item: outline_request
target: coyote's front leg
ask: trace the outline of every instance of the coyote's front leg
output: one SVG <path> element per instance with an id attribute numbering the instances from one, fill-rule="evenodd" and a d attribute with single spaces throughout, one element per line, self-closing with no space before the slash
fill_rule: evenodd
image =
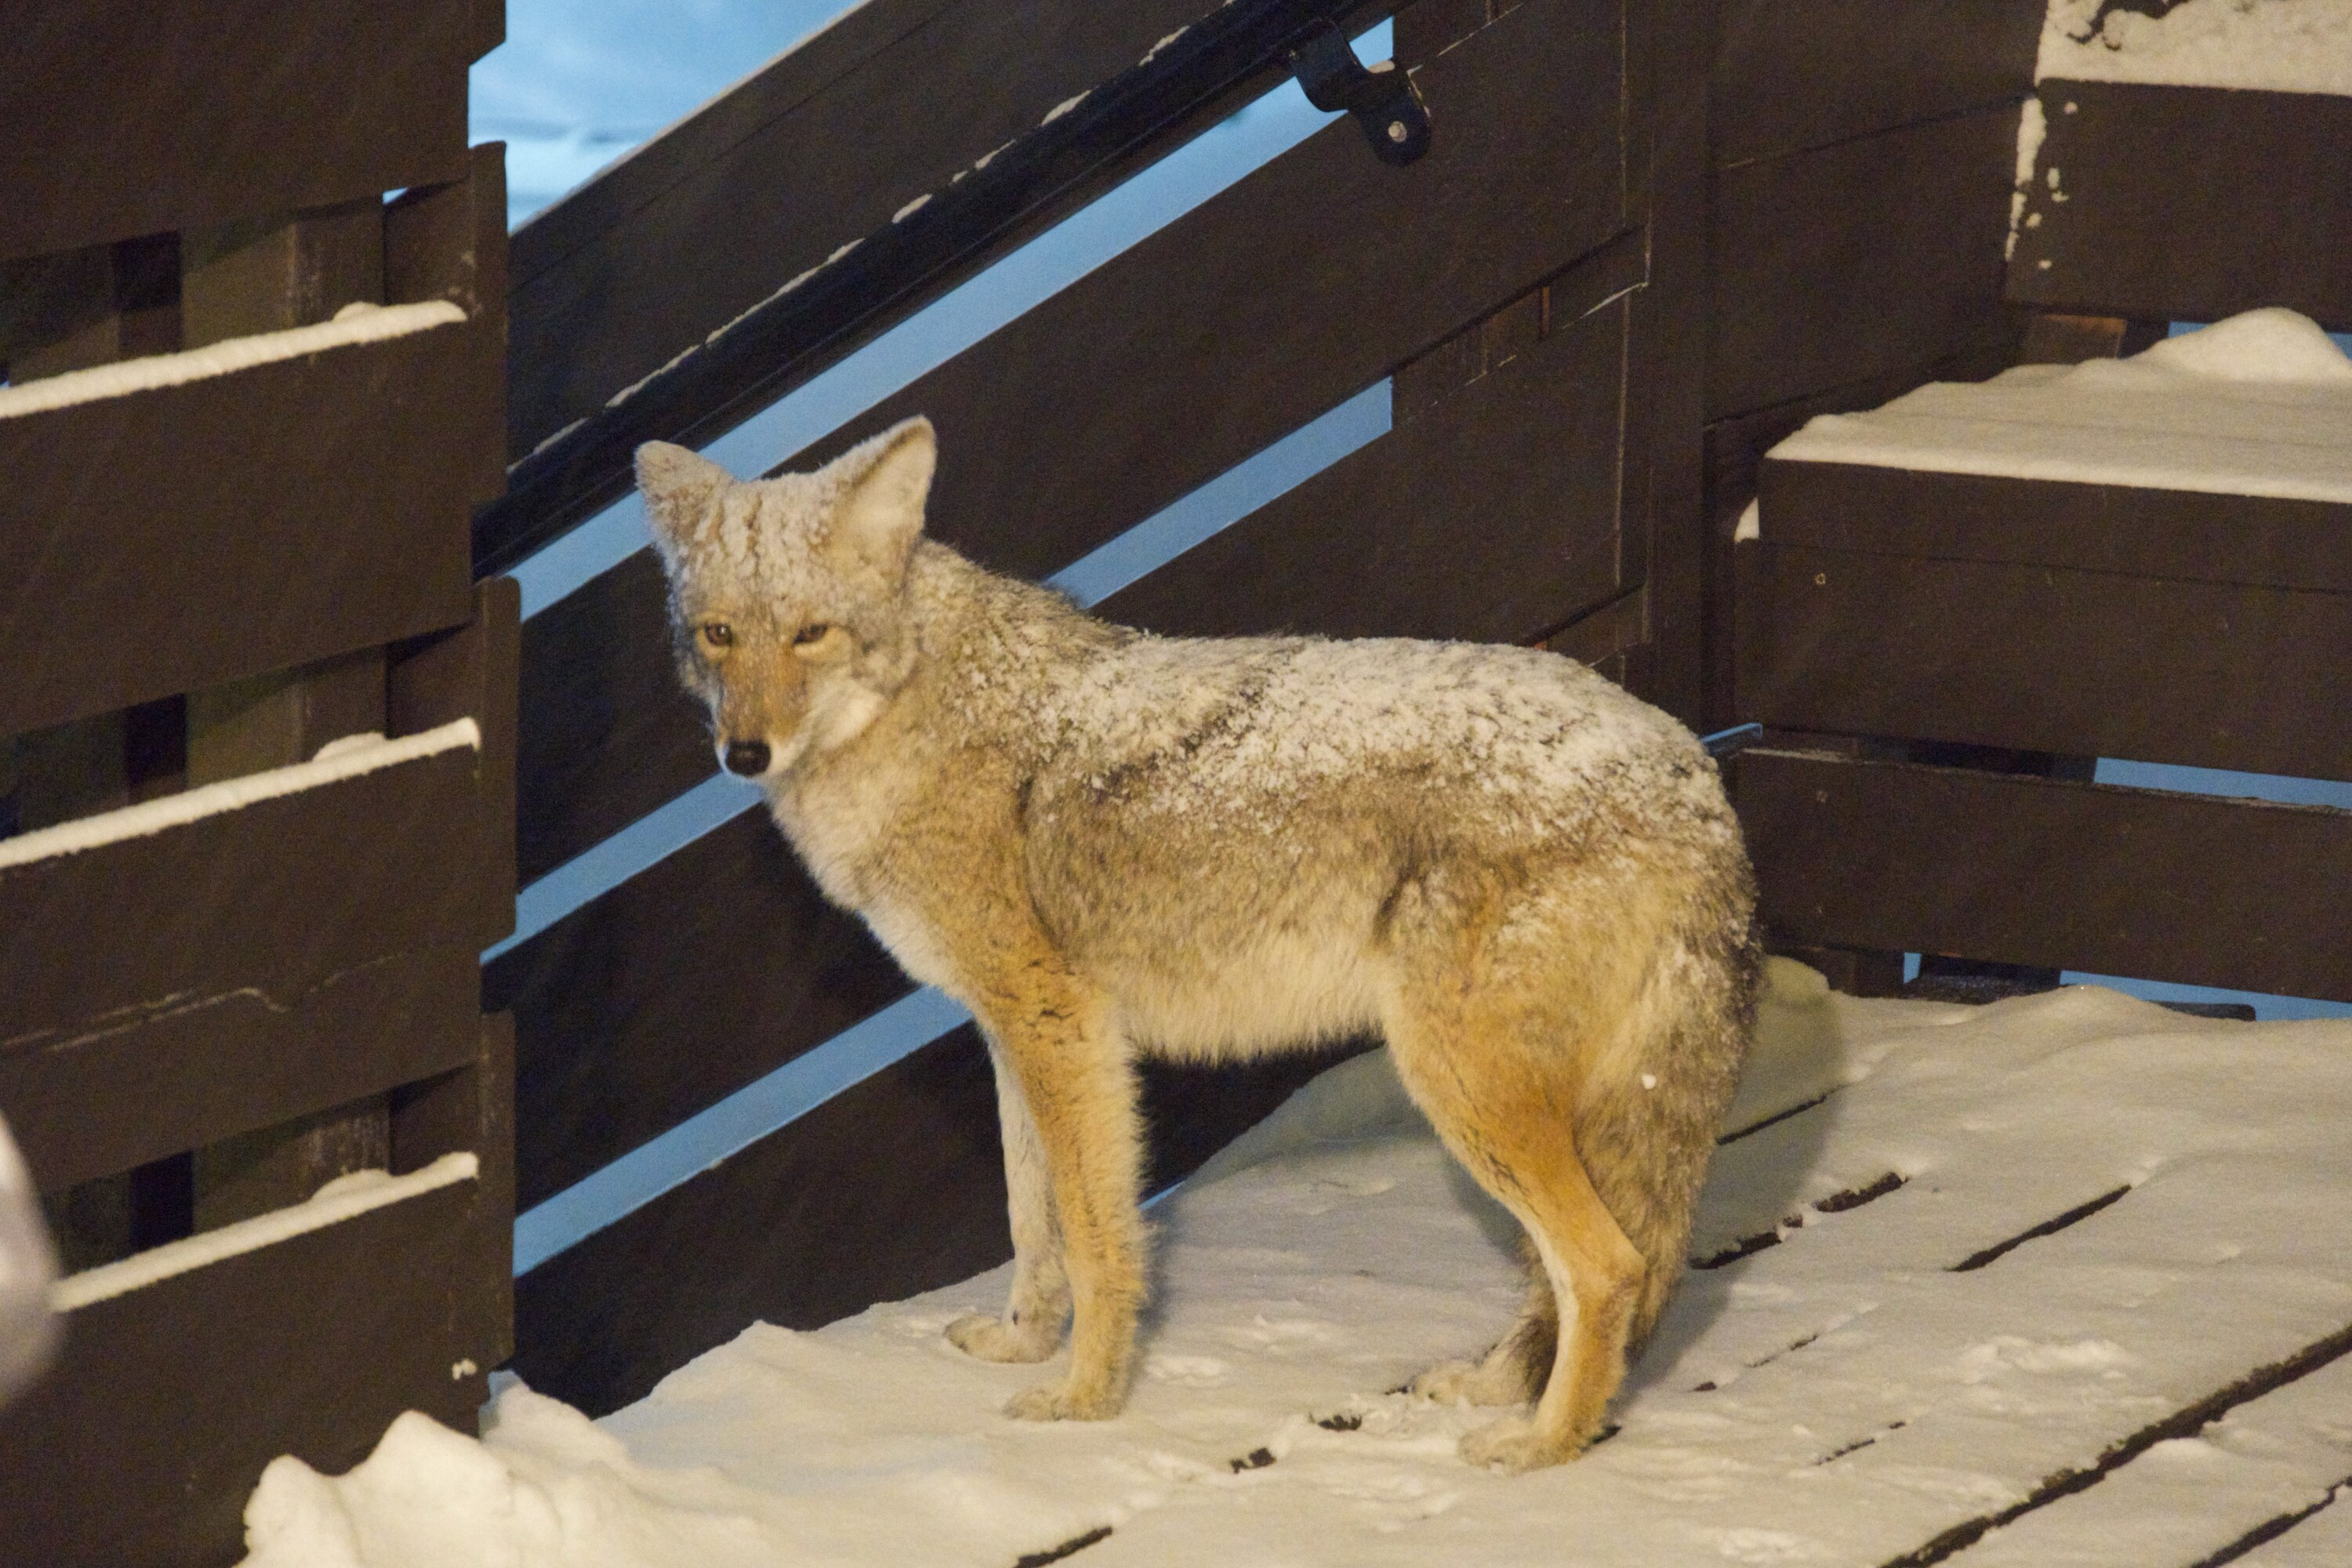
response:
<path id="1" fill-rule="evenodd" d="M 1072 1299 L 1052 1205 L 1051 1180 L 1043 1147 L 1018 1077 L 1001 1045 L 991 1036 L 989 1048 L 997 1087 L 1014 1268 L 1006 1313 L 1002 1320 L 977 1312 L 950 1322 L 946 1332 L 954 1344 L 980 1359 L 1005 1363 L 1034 1363 L 1046 1360 L 1057 1346 Z"/>
<path id="2" fill-rule="evenodd" d="M 1065 1382 L 1025 1389 L 1006 1406 L 1008 1414 L 1026 1419 L 1106 1418 L 1124 1404 L 1144 1287 L 1142 1230 L 1139 1208 L 1140 1130 L 1133 1078 L 1105 998 L 1045 950 L 1034 953 L 975 1008 L 1017 1081 L 1042 1150 L 1073 1306 L 1071 1367 Z"/>

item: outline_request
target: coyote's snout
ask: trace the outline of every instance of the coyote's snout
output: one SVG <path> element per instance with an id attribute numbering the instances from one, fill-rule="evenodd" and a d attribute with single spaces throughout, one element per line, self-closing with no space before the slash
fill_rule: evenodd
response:
<path id="1" fill-rule="evenodd" d="M 1537 1406 L 1465 1438 L 1465 1458 L 1517 1470 L 1570 1458 L 1599 1431 L 1606 1405 L 1679 1273 L 1691 1210 L 1752 1024 L 1756 964 L 1749 867 L 1712 763 L 1685 729 L 1577 664 L 1537 650 L 1423 642 L 1158 638 L 1092 619 L 1045 590 L 989 574 L 920 533 L 936 448 L 929 423 L 912 419 L 812 473 L 743 483 L 678 447 L 641 447 L 637 471 L 669 582 L 680 676 L 709 705 L 723 764 L 763 782 L 777 822 L 830 898 L 863 916 L 910 974 L 968 1005 L 987 1037 L 998 1085 L 1016 1264 L 1007 1312 L 949 1326 L 960 1347 L 993 1361 L 1044 1361 L 1072 1321 L 1069 1374 L 1017 1396 L 1014 1415 L 1106 1417 L 1125 1399 L 1144 1283 L 1135 1053 L 1227 1060 L 1378 1027 L 1404 1084 L 1459 1161 L 1527 1229 L 1532 1286 L 1520 1320 L 1482 1360 L 1434 1368 L 1414 1385 L 1433 1396 Z"/>

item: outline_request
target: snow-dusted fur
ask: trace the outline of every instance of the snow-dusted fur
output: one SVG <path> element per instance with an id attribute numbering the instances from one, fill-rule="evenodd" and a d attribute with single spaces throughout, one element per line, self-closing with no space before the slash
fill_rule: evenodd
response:
<path id="1" fill-rule="evenodd" d="M 1753 1024 L 1756 964 L 1749 867 L 1711 760 L 1684 728 L 1572 661 L 1532 649 L 1420 642 L 1160 638 L 1092 619 L 1048 591 L 989 574 L 919 532 L 936 452 L 929 423 L 911 420 L 813 473 L 746 483 L 676 446 L 641 447 L 637 472 L 669 579 L 682 679 L 709 703 L 722 759 L 760 773 L 778 823 L 829 897 L 864 917 L 909 973 L 968 1005 L 982 1025 L 997 1072 L 1016 1262 L 1007 1314 L 951 1324 L 959 1346 L 995 1361 L 1048 1358 L 1075 1305 L 1069 1375 L 1018 1395 L 1010 1413 L 1034 1418 L 1109 1416 L 1125 1400 L 1145 1271 L 1138 1196 L 1142 1142 L 1131 1063 L 1137 1053 L 1228 1060 L 1378 1027 L 1405 1084 L 1464 1166 L 1520 1220 L 1532 1241 L 1532 1289 L 1522 1321 L 1481 1363 L 1439 1367 L 1421 1384 L 1433 1395 L 1538 1405 L 1465 1440 L 1471 1460 L 1517 1469 L 1570 1458 L 1597 1434 L 1625 1363 L 1679 1274 L 1691 1209 Z"/>

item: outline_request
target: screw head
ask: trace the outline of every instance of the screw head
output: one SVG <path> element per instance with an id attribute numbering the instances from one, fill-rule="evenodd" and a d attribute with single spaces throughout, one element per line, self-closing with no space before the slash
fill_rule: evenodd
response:
<path id="1" fill-rule="evenodd" d="M 1387 128 L 1388 138 L 1393 142 L 1401 143 L 1406 141 L 1410 133 L 1406 125 L 1401 121 L 1391 121 Z"/>

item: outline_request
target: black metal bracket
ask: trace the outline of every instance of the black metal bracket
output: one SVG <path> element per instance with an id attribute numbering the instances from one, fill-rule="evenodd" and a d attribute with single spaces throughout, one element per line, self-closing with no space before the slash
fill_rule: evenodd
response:
<path id="1" fill-rule="evenodd" d="M 1364 67 L 1339 28 L 1326 19 L 1289 53 L 1292 68 L 1310 104 L 1324 112 L 1348 111 L 1353 115 L 1376 154 L 1384 162 L 1401 166 L 1414 163 L 1428 151 L 1432 132 L 1428 111 L 1410 77 L 1389 60 Z"/>

